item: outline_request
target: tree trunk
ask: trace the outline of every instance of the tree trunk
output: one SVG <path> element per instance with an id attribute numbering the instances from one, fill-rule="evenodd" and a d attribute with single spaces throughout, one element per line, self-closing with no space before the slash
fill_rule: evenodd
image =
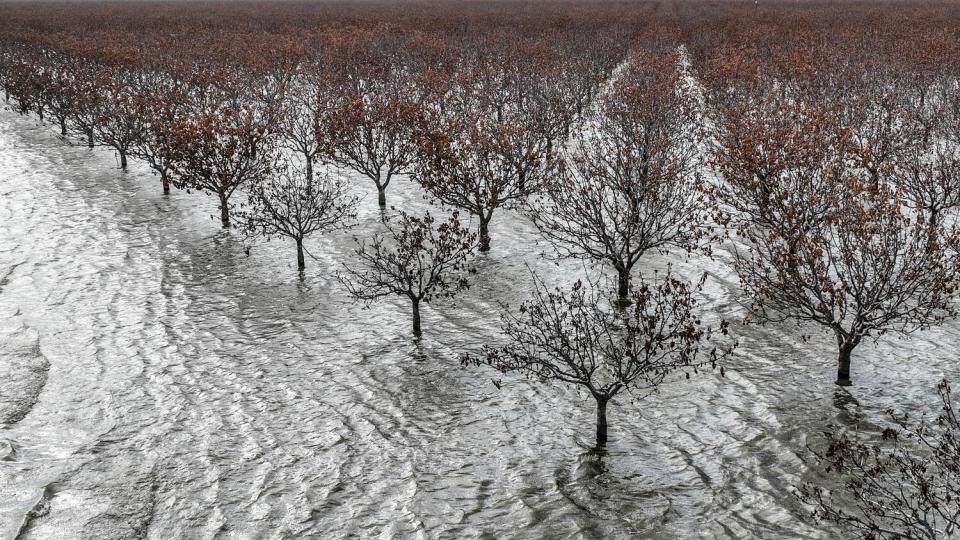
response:
<path id="1" fill-rule="evenodd" d="M 305 155 L 305 162 L 306 166 L 305 169 L 306 177 L 308 181 L 312 181 L 313 175 L 313 158 L 308 155 Z"/>
<path id="2" fill-rule="evenodd" d="M 630 273 L 628 269 L 620 267 L 617 268 L 618 276 L 618 300 L 621 305 L 625 305 L 629 304 L 628 295 L 629 297 L 630 279 Z"/>
<path id="3" fill-rule="evenodd" d="M 595 396 L 597 403 L 597 415 L 596 438 L 598 446 L 605 446 L 608 440 L 607 431 L 608 425 L 606 411 L 609 398 L 604 396 Z"/>
<path id="4" fill-rule="evenodd" d="M 163 192 L 167 196 L 170 192 L 170 183 L 168 175 L 166 172 L 161 172 L 161 180 Z"/>
<path id="5" fill-rule="evenodd" d="M 303 241 L 300 237 L 296 239 L 297 253 L 297 262 L 299 271 L 303 271 L 305 268 L 305 263 L 303 247 Z"/>
<path id="6" fill-rule="evenodd" d="M 92 129 L 88 129 L 86 133 L 88 146 L 91 149 L 95 148 L 94 147 L 94 138 L 93 131 Z"/>
<path id="7" fill-rule="evenodd" d="M 839 350 L 837 379 L 836 384 L 843 386 L 848 386 L 852 384 L 850 377 L 850 370 L 851 354 L 855 347 L 855 344 L 845 343 L 841 343 Z"/>
<path id="8" fill-rule="evenodd" d="M 59 120 L 60 132 L 61 136 L 66 136 L 67 134 L 67 127 L 64 119 L 60 119 L 62 120 Z"/>
<path id="9" fill-rule="evenodd" d="M 413 332 L 414 336 L 418 338 L 422 336 L 421 327 L 421 320 L 419 304 L 420 300 L 412 297 L 413 326 Z"/>
<path id="10" fill-rule="evenodd" d="M 486 252 L 490 250 L 490 238 L 488 228 L 488 221 L 481 217 L 480 221 L 479 230 L 479 251 Z"/>
<path id="11" fill-rule="evenodd" d="M 122 150 L 119 150 L 118 153 L 119 153 L 120 163 L 120 167 L 122 170 L 126 170 L 128 165 L 126 151 Z"/>
<path id="12" fill-rule="evenodd" d="M 230 228 L 230 221 L 228 204 L 228 200 L 226 194 L 220 192 L 219 196 L 220 200 L 221 219 L 222 227 L 225 228 Z"/>
<path id="13" fill-rule="evenodd" d="M 380 207 L 385 207 L 386 205 L 385 188 L 378 188 L 378 203 Z"/>

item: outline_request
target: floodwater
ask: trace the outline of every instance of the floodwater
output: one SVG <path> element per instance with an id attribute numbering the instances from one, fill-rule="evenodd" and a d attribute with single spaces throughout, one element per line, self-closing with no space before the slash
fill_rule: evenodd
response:
<path id="1" fill-rule="evenodd" d="M 792 494 L 794 484 L 819 479 L 805 446 L 816 445 L 830 424 L 855 425 L 874 432 L 888 408 L 926 414 L 936 411 L 935 384 L 945 375 L 960 381 L 955 353 L 960 327 L 956 322 L 901 340 L 862 345 L 854 357 L 854 387 L 837 388 L 831 336 L 794 326 L 734 327 L 741 344 L 725 370 L 669 380 L 657 395 L 641 401 L 622 395 L 610 405 L 611 440 L 605 453 L 593 451 L 593 401 L 576 390 L 459 366 L 458 354 L 496 339 L 500 303 L 517 304 L 531 292 L 531 267 L 551 285 L 568 284 L 585 270 L 579 262 L 555 264 L 542 256 L 550 251 L 523 217 L 507 210 L 494 216 L 492 252 L 480 258 L 473 287 L 453 302 L 425 308 L 423 341 L 412 341 L 408 305 L 397 299 L 366 307 L 349 301 L 334 274 L 351 255 L 353 236 L 370 234 L 379 218 L 373 186 L 357 177 L 354 188 L 365 195 L 358 229 L 311 240 L 307 272 L 299 279 L 291 243 L 250 241 L 218 227 L 215 198 L 181 192 L 163 197 L 158 179 L 137 164 L 123 174 L 112 152 L 69 144 L 35 121 L 4 110 L 0 114 L 0 538 L 44 538 L 433 538 L 780 538 L 837 536 L 837 530 L 808 522 Z M 677 270 L 692 277 L 707 270 L 706 309 L 737 321 L 744 315 L 728 249 L 718 249 L 714 259 L 673 257 Z M 418 210 L 427 206 L 416 186 L 402 177 L 388 189 L 389 204 Z"/>

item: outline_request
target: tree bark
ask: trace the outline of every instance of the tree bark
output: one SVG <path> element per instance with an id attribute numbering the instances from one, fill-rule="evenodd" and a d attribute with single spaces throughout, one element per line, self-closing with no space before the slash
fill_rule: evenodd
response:
<path id="1" fill-rule="evenodd" d="M 219 196 L 220 200 L 221 219 L 222 227 L 225 228 L 230 228 L 230 221 L 228 204 L 228 200 L 226 194 L 220 192 Z"/>
<path id="2" fill-rule="evenodd" d="M 87 136 L 87 140 L 88 146 L 90 149 L 94 148 L 94 138 L 93 131 L 92 129 L 88 129 L 86 134 Z"/>
<path id="3" fill-rule="evenodd" d="M 380 207 L 385 207 L 386 203 L 385 188 L 378 188 L 378 203 Z"/>
<path id="4" fill-rule="evenodd" d="M 852 352 L 855 347 L 855 344 L 845 343 L 841 343 L 839 350 L 837 379 L 836 384 L 843 386 L 848 386 L 852 384 L 850 377 L 850 365 Z"/>
<path id="5" fill-rule="evenodd" d="M 296 239 L 297 252 L 297 256 L 298 270 L 302 272 L 305 268 L 305 263 L 303 247 L 303 241 L 300 237 Z"/>
<path id="6" fill-rule="evenodd" d="M 65 122 L 62 118 L 59 122 L 60 130 L 60 134 L 65 137 L 67 134 L 67 127 Z"/>
<path id="7" fill-rule="evenodd" d="M 122 150 L 118 151 L 120 160 L 120 166 L 122 170 L 126 170 L 128 165 L 128 164 L 126 152 L 127 151 Z"/>
<path id="8" fill-rule="evenodd" d="M 167 172 L 161 172 L 161 180 L 163 192 L 167 196 L 170 192 L 170 181 Z"/>
<path id="9" fill-rule="evenodd" d="M 620 304 L 625 305 L 629 303 L 628 296 L 629 296 L 630 280 L 630 273 L 628 269 L 620 267 L 617 268 L 618 276 L 618 300 Z"/>
<path id="10" fill-rule="evenodd" d="M 421 327 L 421 319 L 419 303 L 419 299 L 412 298 L 413 326 L 413 332 L 414 336 L 418 338 L 422 336 Z"/>
<path id="11" fill-rule="evenodd" d="M 308 155 L 305 155 L 305 169 L 306 177 L 308 181 L 312 181 L 313 175 L 313 158 Z"/>
<path id="12" fill-rule="evenodd" d="M 607 421 L 606 409 L 609 398 L 605 396 L 595 396 L 597 403 L 597 417 L 596 434 L 597 446 L 605 446 L 608 440 L 607 431 L 608 426 Z"/>
<path id="13" fill-rule="evenodd" d="M 479 230 L 479 251 L 486 252 L 490 250 L 490 238 L 488 228 L 488 221 L 481 217 L 480 221 Z"/>

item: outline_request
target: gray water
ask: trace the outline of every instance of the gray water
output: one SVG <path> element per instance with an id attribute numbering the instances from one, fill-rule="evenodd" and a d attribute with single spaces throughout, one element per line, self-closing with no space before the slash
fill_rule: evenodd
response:
<path id="1" fill-rule="evenodd" d="M 808 522 L 791 492 L 797 482 L 820 479 L 807 450 L 832 423 L 874 430 L 888 408 L 917 413 L 935 412 L 934 386 L 944 374 L 959 381 L 954 345 L 960 342 L 957 322 L 902 340 L 861 345 L 853 365 L 855 387 L 836 388 L 833 343 L 827 334 L 789 326 L 735 327 L 741 346 L 726 365 L 726 377 L 711 371 L 666 382 L 659 394 L 641 401 L 623 395 L 611 405 L 611 439 L 605 455 L 593 451 L 593 399 L 568 388 L 459 367 L 458 354 L 497 338 L 499 303 L 518 304 L 532 289 L 529 264 L 552 285 L 566 285 L 584 270 L 580 263 L 552 263 L 529 222 L 512 211 L 494 215 L 492 252 L 480 259 L 473 287 L 454 302 L 426 307 L 422 343 L 411 340 L 409 305 L 391 299 L 369 307 L 351 303 L 333 275 L 353 251 L 352 237 L 373 231 L 379 218 L 373 185 L 356 177 L 355 190 L 365 195 L 358 230 L 311 240 L 306 275 L 298 279 L 293 245 L 283 242 L 251 242 L 219 228 L 214 198 L 180 192 L 163 197 L 158 180 L 138 164 L 121 173 L 112 152 L 71 145 L 34 120 L 4 110 L 0 114 L 0 537 L 47 538 L 279 538 L 302 537 L 461 538 L 780 538 L 837 536 L 837 530 Z M 705 306 L 712 313 L 739 320 L 744 314 L 728 250 L 718 249 L 713 259 L 672 257 L 678 270 L 691 277 L 709 271 Z M 427 206 L 415 185 L 402 177 L 388 190 L 389 204 L 419 210 Z"/>

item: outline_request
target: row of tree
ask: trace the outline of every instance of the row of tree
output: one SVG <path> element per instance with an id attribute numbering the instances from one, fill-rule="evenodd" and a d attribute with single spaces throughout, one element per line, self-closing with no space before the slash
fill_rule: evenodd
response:
<path id="1" fill-rule="evenodd" d="M 231 226 L 231 209 L 239 208 L 245 231 L 294 240 L 299 268 L 305 267 L 304 240 L 311 234 L 349 227 L 357 203 L 342 181 L 318 172 L 317 164 L 349 169 L 372 180 L 385 207 L 386 189 L 397 174 L 410 174 L 430 200 L 472 217 L 480 231 L 472 237 L 459 225 L 406 215 L 357 253 L 364 265 L 344 278 L 354 297 L 369 300 L 387 293 L 408 296 L 413 304 L 415 334 L 420 335 L 419 302 L 463 288 L 462 280 L 439 275 L 462 269 L 471 251 L 490 249 L 489 224 L 498 208 L 523 209 L 561 255 L 603 263 L 617 273 L 617 302 L 629 305 L 635 266 L 651 251 L 709 251 L 724 232 L 735 237 L 737 270 L 758 321 L 791 319 L 826 326 L 838 340 L 838 382 L 849 383 L 851 354 L 864 338 L 910 332 L 954 317 L 960 238 L 952 212 L 960 202 L 960 103 L 954 70 L 935 71 L 920 85 L 906 67 L 877 60 L 855 67 L 852 53 L 812 70 L 784 66 L 802 52 L 828 57 L 802 37 L 761 51 L 697 50 L 702 67 L 690 66 L 687 50 L 638 29 L 630 39 L 621 26 L 601 19 L 607 36 L 573 54 L 585 25 L 539 32 L 537 37 L 432 35 L 444 42 L 422 47 L 423 35 L 380 27 L 327 30 L 299 40 L 273 32 L 209 31 L 186 45 L 150 34 L 38 32 L 28 24 L 6 28 L 0 62 L 4 92 L 18 110 L 54 121 L 63 133 L 116 149 L 122 169 L 130 156 L 140 158 L 159 174 L 163 186 L 210 192 L 218 197 L 222 226 Z M 241 186 L 249 193 L 241 204 L 230 203 Z M 846 40 L 828 43 L 842 53 Z"/>
<path id="2" fill-rule="evenodd" d="M 305 268 L 304 242 L 310 235 L 351 227 L 359 200 L 335 169 L 350 170 L 374 183 L 383 209 L 394 177 L 406 174 L 422 187 L 425 198 L 452 211 L 446 216 L 384 213 L 381 231 L 360 243 L 339 277 L 352 297 L 368 302 L 396 294 L 411 301 L 414 335 L 421 335 L 420 304 L 466 290 L 474 252 L 491 249 L 490 224 L 497 211 L 516 209 L 527 215 L 559 255 L 589 261 L 617 276 L 610 296 L 596 278 L 556 290 L 538 280 L 532 299 L 502 316 L 503 344 L 464 355 L 463 362 L 584 387 L 597 401 L 597 444 L 607 442 L 607 403 L 621 392 L 654 390 L 669 374 L 717 365 L 733 348 L 727 320 L 707 325 L 697 299 L 704 280 L 690 284 L 673 274 L 637 275 L 651 253 L 710 253 L 727 238 L 752 318 L 760 322 L 789 320 L 822 326 L 837 338 L 839 384 L 849 384 L 851 353 L 864 339 L 913 332 L 955 317 L 960 261 L 956 208 L 960 205 L 960 63 L 942 23 L 956 36 L 957 19 L 931 8 L 915 21 L 923 38 L 870 36 L 883 22 L 854 7 L 840 20 L 805 11 L 793 14 L 702 5 L 713 17 L 693 18 L 690 11 L 606 6 L 586 15 L 571 4 L 550 13 L 486 13 L 361 16 L 342 6 L 314 30 L 288 18 L 293 8 L 274 5 L 255 18 L 248 12 L 219 22 L 164 14 L 147 25 L 125 10 L 70 17 L 70 7 L 53 7 L 41 21 L 32 10 L 9 9 L 14 24 L 0 25 L 0 84 L 15 109 L 58 124 L 61 134 L 115 149 L 123 169 L 129 157 L 141 159 L 159 175 L 165 193 L 172 187 L 216 194 L 222 223 L 257 235 L 288 237 L 296 244 L 298 268 Z M 730 17 L 753 19 L 757 32 L 730 30 Z M 924 48 L 937 45 L 943 55 L 924 59 Z"/>

